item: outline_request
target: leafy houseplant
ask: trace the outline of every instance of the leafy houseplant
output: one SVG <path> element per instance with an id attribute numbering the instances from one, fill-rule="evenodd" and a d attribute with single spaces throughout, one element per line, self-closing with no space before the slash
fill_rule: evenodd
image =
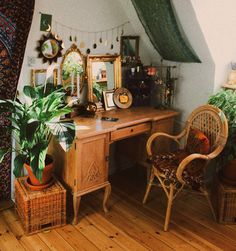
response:
<path id="1" fill-rule="evenodd" d="M 10 149 L 0 149 L 0 161 L 1 163 L 7 153 L 15 151 L 17 155 L 14 160 L 14 174 L 17 178 L 21 175 L 23 167 L 25 163 L 29 164 L 30 168 L 37 179 L 42 183 L 43 172 L 49 144 L 53 134 L 62 146 L 63 145 L 66 150 L 68 150 L 73 141 L 75 134 L 75 126 L 72 121 L 60 120 L 60 117 L 71 112 L 71 108 L 64 103 L 65 94 L 64 90 L 60 88 L 55 88 L 52 84 L 48 84 L 44 86 L 33 87 L 29 86 L 25 86 L 23 90 L 24 96 L 26 103 L 18 100 L 0 100 L 1 113 L 2 112 L 10 111 L 12 115 L 7 118 L 12 122 L 12 126 L 3 128 L 3 131 L 10 130 L 17 143 L 18 147 Z"/>
<path id="2" fill-rule="evenodd" d="M 224 150 L 221 155 L 222 161 L 223 166 L 224 166 L 223 170 L 223 174 L 227 176 L 226 172 L 229 172 L 230 179 L 236 179 L 236 165 L 235 161 L 236 157 L 236 92 L 233 90 L 227 90 L 221 89 L 219 92 L 209 97 L 208 103 L 217 107 L 221 109 L 224 113 L 225 114 L 228 121 L 228 128 L 229 130 L 227 142 L 225 147 Z M 232 168 L 233 165 L 233 170 Z"/>

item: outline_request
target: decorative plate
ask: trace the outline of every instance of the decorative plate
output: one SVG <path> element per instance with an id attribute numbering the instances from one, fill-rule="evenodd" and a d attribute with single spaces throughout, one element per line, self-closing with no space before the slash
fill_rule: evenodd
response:
<path id="1" fill-rule="evenodd" d="M 132 95 L 128 89 L 121 87 L 123 88 L 119 88 L 115 90 L 113 98 L 114 99 L 114 103 L 115 103 L 117 107 L 125 109 L 123 108 L 129 108 L 132 104 L 132 99 L 133 101 Z"/>

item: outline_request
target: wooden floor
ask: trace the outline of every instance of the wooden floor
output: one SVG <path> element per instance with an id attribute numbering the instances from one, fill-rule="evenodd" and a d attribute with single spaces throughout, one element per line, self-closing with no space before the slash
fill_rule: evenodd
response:
<path id="1" fill-rule="evenodd" d="M 26 250 L 60 250 L 64 251 L 77 250 L 129 250 L 133 251 L 140 250 L 178 250 L 182 251 L 187 250 L 236 250 L 236 226 L 226 226 L 217 224 L 213 219 L 204 197 L 183 193 L 175 203 L 169 232 L 163 232 L 163 228 L 165 205 L 166 200 L 162 191 L 157 187 L 152 190 L 148 203 L 144 207 L 141 203 L 145 187 L 145 177 L 141 175 L 134 176 L 121 174 L 112 179 L 112 194 L 109 203 L 110 211 L 106 216 L 101 209 L 102 192 L 95 192 L 82 198 L 80 214 L 81 215 L 79 224 L 75 226 L 69 224 L 63 227 L 30 236 L 25 236 L 17 216 L 13 208 L 0 212 L 0 250 L 3 251 L 7 250 L 11 251 Z"/>

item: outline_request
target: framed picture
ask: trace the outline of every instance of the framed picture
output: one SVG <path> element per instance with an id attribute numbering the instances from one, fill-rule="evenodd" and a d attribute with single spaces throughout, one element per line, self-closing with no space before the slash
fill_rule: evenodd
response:
<path id="1" fill-rule="evenodd" d="M 122 60 L 123 63 L 127 63 L 130 61 L 135 60 L 133 59 L 138 59 L 139 55 L 139 36 L 121 36 L 120 51 L 120 53 Z"/>
<path id="2" fill-rule="evenodd" d="M 47 71 L 46 69 L 32 69 L 31 72 L 31 85 L 35 87 L 40 85 L 44 85 L 45 83 Z M 47 79 L 47 83 L 54 83 L 52 84 L 57 85 L 58 75 L 58 69 L 54 69 L 53 71 L 53 75 L 49 78 Z"/>
<path id="3" fill-rule="evenodd" d="M 116 106 L 113 100 L 114 92 L 114 90 L 109 90 L 107 91 L 103 91 L 103 95 L 104 101 L 105 110 L 111 110 L 116 108 Z"/>

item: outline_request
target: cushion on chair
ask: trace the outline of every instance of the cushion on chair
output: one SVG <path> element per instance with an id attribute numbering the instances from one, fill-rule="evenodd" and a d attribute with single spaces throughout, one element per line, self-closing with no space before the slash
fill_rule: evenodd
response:
<path id="1" fill-rule="evenodd" d="M 186 149 L 189 153 L 193 153 L 208 154 L 210 150 L 210 144 L 209 140 L 205 134 L 199 130 L 197 129 L 191 128 L 189 132 L 189 133 L 187 141 Z"/>
<path id="2" fill-rule="evenodd" d="M 185 150 L 178 150 L 178 151 L 166 154 L 162 154 L 156 155 L 152 157 L 150 159 L 152 163 L 161 173 L 165 175 L 165 178 L 171 182 L 172 183 L 178 183 L 178 180 L 176 176 L 176 172 L 179 165 L 182 160 L 188 156 L 189 156 L 189 152 Z M 205 163 L 205 160 L 201 160 L 199 159 L 191 162 L 186 168 L 183 173 L 183 178 L 188 185 L 189 185 L 195 190 L 199 189 L 203 182 L 203 174 L 202 169 Z"/>

